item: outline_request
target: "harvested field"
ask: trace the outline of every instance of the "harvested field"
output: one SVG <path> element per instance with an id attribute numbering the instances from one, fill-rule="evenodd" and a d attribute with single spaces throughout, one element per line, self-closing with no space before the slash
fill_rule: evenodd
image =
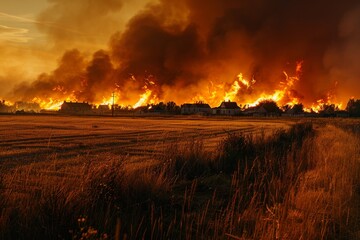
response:
<path id="1" fill-rule="evenodd" d="M 0 151 L 1 164 L 7 168 L 37 162 L 49 160 L 55 153 L 57 160 L 64 160 L 86 155 L 96 155 L 108 153 L 136 156 L 147 159 L 158 153 L 167 145 L 175 141 L 182 141 L 192 139 L 203 139 L 208 149 L 214 148 L 220 140 L 230 133 L 238 132 L 247 133 L 253 133 L 270 132 L 276 129 L 287 128 L 295 122 L 295 120 L 272 119 L 268 120 L 242 119 L 223 119 L 189 118 L 172 117 L 168 118 L 116 118 L 37 116 L 0 116 Z"/>
<path id="2" fill-rule="evenodd" d="M 121 117 L 115 118 L 44 116 L 0 116 L 0 164 L 1 168 L 0 195 L 0 239 L 201 239 L 360 239 L 360 206 L 359 202 L 360 162 L 360 121 L 353 119 L 232 118 L 180 117 Z"/>

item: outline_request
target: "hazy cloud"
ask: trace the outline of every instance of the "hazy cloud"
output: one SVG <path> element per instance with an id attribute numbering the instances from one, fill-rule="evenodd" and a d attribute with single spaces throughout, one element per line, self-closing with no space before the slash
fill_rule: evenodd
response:
<path id="1" fill-rule="evenodd" d="M 28 42 L 31 38 L 27 35 L 29 31 L 28 29 L 21 28 L 17 28 L 0 25 L 0 41 L 6 41 L 13 42 L 24 43 Z"/>

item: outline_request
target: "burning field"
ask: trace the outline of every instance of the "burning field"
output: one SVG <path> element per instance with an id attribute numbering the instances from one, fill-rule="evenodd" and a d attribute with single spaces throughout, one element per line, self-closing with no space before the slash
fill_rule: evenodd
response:
<path id="1" fill-rule="evenodd" d="M 11 80 L 17 82 L 11 89 L 6 88 L 0 89 L 0 95 L 9 102 L 22 101 L 39 103 L 42 109 L 58 109 L 63 101 L 86 101 L 97 105 L 113 103 L 112 94 L 115 94 L 115 104 L 136 107 L 153 103 L 173 101 L 178 104 L 200 101 L 208 103 L 213 107 L 218 106 L 224 100 L 236 101 L 243 106 L 252 106 L 266 99 L 276 101 L 279 106 L 302 103 L 307 111 L 317 111 L 325 104 L 333 104 L 343 109 L 350 98 L 359 97 L 359 42 L 360 6 L 356 0 L 349 0 L 339 3 L 322 0 L 314 2 L 302 1 L 228 1 L 210 0 L 205 4 L 187 0 L 136 1 L 133 6 L 125 1 L 108 0 L 97 3 L 84 0 L 78 4 L 55 0 L 37 16 L 36 22 L 40 31 L 48 38 L 51 49 L 60 55 L 57 66 L 52 70 L 40 74 L 35 78 L 24 81 L 14 80 L 15 75 L 6 70 L 0 80 L 4 86 Z M 115 24 L 117 14 L 127 17 L 122 24 Z M 90 44 L 101 37 L 103 47 L 97 48 Z"/>

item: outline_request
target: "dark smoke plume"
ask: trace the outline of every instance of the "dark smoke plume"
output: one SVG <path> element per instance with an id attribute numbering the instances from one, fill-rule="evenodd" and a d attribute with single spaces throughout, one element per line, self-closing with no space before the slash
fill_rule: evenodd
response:
<path id="1" fill-rule="evenodd" d="M 121 29 L 109 37 L 109 49 L 96 51 L 90 59 L 75 50 L 65 53 L 58 68 L 51 74 L 42 74 L 35 82 L 15 89 L 15 95 L 30 99 L 43 94 L 50 94 L 56 86 L 62 87 L 62 94 L 72 92 L 79 100 L 94 101 L 101 101 L 105 92 L 120 91 L 120 100 L 127 101 L 141 93 L 145 86 L 155 89 L 159 99 L 167 101 L 174 100 L 180 103 L 190 100 L 200 92 L 204 94 L 218 83 L 231 83 L 241 71 L 247 79 L 257 79 L 251 91 L 239 92 L 238 101 L 244 101 L 264 92 L 271 93 L 284 78 L 284 70 L 290 75 L 295 73 L 296 62 L 304 61 L 301 79 L 290 93 L 300 97 L 305 104 L 309 104 L 324 96 L 330 91 L 337 95 L 337 99 L 345 102 L 352 96 L 358 97 L 360 71 L 357 66 L 360 59 L 360 5 L 358 0 L 335 1 L 255 0 L 250 1 L 224 0 L 195 1 L 189 0 L 163 0 L 158 3 L 150 3 L 128 22 L 125 29 Z M 105 7 L 99 7 L 97 12 L 89 12 L 89 20 L 92 13 L 96 18 L 122 7 L 121 2 L 108 0 Z M 57 16 L 62 19 L 67 17 L 69 13 L 62 8 L 62 2 L 56 1 Z M 40 16 L 44 19 L 55 10 L 54 7 Z M 86 22 L 80 22 L 88 27 Z"/>

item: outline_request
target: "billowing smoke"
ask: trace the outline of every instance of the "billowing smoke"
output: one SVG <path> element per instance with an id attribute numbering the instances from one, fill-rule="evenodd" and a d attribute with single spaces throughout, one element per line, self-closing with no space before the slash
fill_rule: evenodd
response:
<path id="1" fill-rule="evenodd" d="M 73 1 L 71 0 L 51 0 L 52 4 L 37 17 L 40 24 L 38 24 L 39 29 L 47 34 L 49 42 L 53 44 L 55 48 L 79 47 L 80 44 L 87 45 L 83 48 L 88 49 L 93 46 L 97 46 L 104 42 L 112 32 L 114 28 L 111 26 L 120 24 L 115 15 L 122 7 L 122 1 L 116 0 L 104 0 L 100 1 L 82 0 Z"/>
<path id="2" fill-rule="evenodd" d="M 346 102 L 351 96 L 358 97 L 360 71 L 357 66 L 360 59 L 360 5 L 357 0 L 349 0 L 341 2 L 321 0 L 316 1 L 274 0 L 255 0 L 251 1 L 223 0 L 194 1 L 190 0 L 163 0 L 147 4 L 128 21 L 124 29 L 120 27 L 108 37 L 109 32 L 116 23 L 112 14 L 121 10 L 123 3 L 116 0 L 98 1 L 67 1 L 54 1 L 54 5 L 39 17 L 44 20 L 55 18 L 69 29 L 61 34 L 55 28 L 43 30 L 58 42 L 65 43 L 83 35 L 76 33 L 82 31 L 88 34 L 97 32 L 108 39 L 108 46 L 103 50 L 94 50 L 92 56 L 82 52 L 80 45 L 77 50 L 67 51 L 59 62 L 58 68 L 50 74 L 41 74 L 37 80 L 29 84 L 23 84 L 14 89 L 14 96 L 28 100 L 43 96 L 62 98 L 68 97 L 81 101 L 100 102 L 114 91 L 117 92 L 119 104 L 135 104 L 143 91 L 150 88 L 158 100 L 182 102 L 199 99 L 208 101 L 215 106 L 219 101 L 214 95 L 219 84 L 228 89 L 241 71 L 247 80 L 256 80 L 250 88 L 239 90 L 236 98 L 240 103 L 255 99 L 262 93 L 272 93 L 285 78 L 284 71 L 290 76 L 296 74 L 296 63 L 302 61 L 303 67 L 300 80 L 288 89 L 289 94 L 298 97 L 304 104 L 310 104 L 331 94 L 338 101 Z"/>
<path id="3" fill-rule="evenodd" d="M 339 40 L 333 43 L 331 47 L 326 51 L 324 59 L 324 65 L 328 72 L 332 81 L 338 82 L 339 86 L 337 92 L 339 96 L 347 96 L 358 97 L 360 84 L 359 80 L 360 78 L 360 68 L 358 67 L 360 59 L 360 4 L 346 14 L 340 23 L 339 28 Z"/>

